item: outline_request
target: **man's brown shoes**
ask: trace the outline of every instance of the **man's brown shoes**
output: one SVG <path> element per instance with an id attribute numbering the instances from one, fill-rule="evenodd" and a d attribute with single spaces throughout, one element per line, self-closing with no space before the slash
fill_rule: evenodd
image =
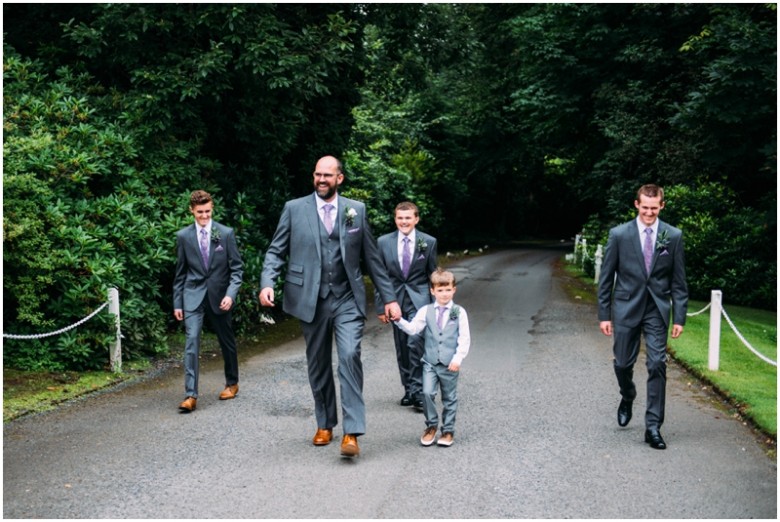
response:
<path id="1" fill-rule="evenodd" d="M 192 411 L 196 408 L 197 399 L 193 397 L 187 397 L 179 406 L 180 411 L 184 413 L 188 413 Z"/>
<path id="2" fill-rule="evenodd" d="M 227 400 L 235 398 L 238 393 L 239 387 L 237 383 L 233 385 L 227 385 L 224 390 L 220 393 L 219 398 L 221 400 Z"/>
<path id="3" fill-rule="evenodd" d="M 332 429 L 328 429 L 318 428 L 318 429 L 313 439 L 313 444 L 317 446 L 327 445 L 331 442 L 332 438 Z"/>
<path id="4" fill-rule="evenodd" d="M 360 451 L 357 440 L 356 435 L 344 434 L 342 439 L 341 448 L 341 455 L 348 457 L 353 457 L 358 455 Z"/>

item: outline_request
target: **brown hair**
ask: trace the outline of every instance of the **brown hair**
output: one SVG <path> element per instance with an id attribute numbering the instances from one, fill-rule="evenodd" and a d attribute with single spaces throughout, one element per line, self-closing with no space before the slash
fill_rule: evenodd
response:
<path id="1" fill-rule="evenodd" d="M 654 184 L 646 184 L 639 188 L 636 197 L 636 201 L 640 201 L 641 196 L 643 195 L 649 198 L 653 198 L 660 197 L 660 201 L 663 202 L 664 200 L 664 193 L 663 188 Z"/>
<path id="2" fill-rule="evenodd" d="M 413 203 L 408 201 L 405 201 L 398 204 L 395 208 L 395 214 L 399 211 L 404 211 L 413 210 L 415 217 L 419 217 L 419 210 L 417 206 Z"/>
<path id="3" fill-rule="evenodd" d="M 201 190 L 196 190 L 191 193 L 190 200 L 190 208 L 193 208 L 197 206 L 206 204 L 212 201 L 212 197 L 208 192 Z"/>
<path id="4" fill-rule="evenodd" d="M 431 287 L 435 288 L 439 286 L 444 286 L 451 285 L 455 288 L 457 286 L 455 277 L 453 273 L 445 270 L 441 267 L 437 267 L 437 269 L 432 273 L 430 277 Z"/>

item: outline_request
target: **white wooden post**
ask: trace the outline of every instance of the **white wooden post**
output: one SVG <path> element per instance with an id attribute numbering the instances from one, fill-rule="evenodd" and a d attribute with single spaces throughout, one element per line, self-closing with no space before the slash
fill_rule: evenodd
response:
<path id="1" fill-rule="evenodd" d="M 711 290 L 710 320 L 709 339 L 709 370 L 714 371 L 718 371 L 719 367 L 719 351 L 721 324 L 722 304 L 722 292 L 719 290 Z"/>
<path id="2" fill-rule="evenodd" d="M 581 237 L 582 237 L 581 234 L 576 234 L 575 236 L 574 251 L 574 262 L 579 265 L 579 245 Z"/>
<path id="3" fill-rule="evenodd" d="M 587 255 L 587 239 L 583 237 L 581 240 L 582 248 L 582 258 L 580 266 L 583 271 L 584 271 L 585 266 L 585 262 Z"/>
<path id="4" fill-rule="evenodd" d="M 603 255 L 603 248 L 601 244 L 599 244 L 596 251 L 595 256 L 595 268 L 594 283 L 597 284 L 599 283 L 600 273 Z"/>
<path id="5" fill-rule="evenodd" d="M 117 288 L 110 288 L 108 291 L 109 307 L 109 314 L 115 315 L 116 337 L 110 349 L 110 365 L 113 372 L 118 373 L 122 373 L 121 339 L 119 293 Z"/>

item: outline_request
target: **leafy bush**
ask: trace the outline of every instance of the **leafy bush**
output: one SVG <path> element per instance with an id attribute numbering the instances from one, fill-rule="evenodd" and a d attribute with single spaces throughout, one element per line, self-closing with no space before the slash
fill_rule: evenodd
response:
<path id="1" fill-rule="evenodd" d="M 78 75 L 63 67 L 53 80 L 42 74 L 38 63 L 22 59 L 7 45 L 4 49 L 4 194 L 3 241 L 4 331 L 16 334 L 39 334 L 74 324 L 106 302 L 108 288 L 117 287 L 120 294 L 124 354 L 129 357 L 165 351 L 166 318 L 170 309 L 170 296 L 160 288 L 170 288 L 176 229 L 183 226 L 186 210 L 181 208 L 180 184 L 199 180 L 199 161 L 183 164 L 179 159 L 190 154 L 189 145 L 173 142 L 155 156 L 138 147 L 152 132 L 148 124 L 132 121 L 132 98 L 121 102 L 98 89 L 86 75 Z M 7 340 L 3 354 L 5 366 L 23 369 L 95 369 L 107 363 L 112 328 L 106 312 L 66 334 L 35 340 Z M 159 172 L 177 171 L 178 177 L 160 176 Z"/>

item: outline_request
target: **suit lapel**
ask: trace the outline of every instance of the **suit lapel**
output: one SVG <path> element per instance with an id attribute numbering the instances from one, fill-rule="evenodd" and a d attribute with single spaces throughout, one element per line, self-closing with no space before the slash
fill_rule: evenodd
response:
<path id="1" fill-rule="evenodd" d="M 316 199 L 316 194 L 311 194 L 313 195 L 304 202 L 305 208 L 303 213 L 310 230 L 317 252 L 318 258 L 321 259 L 321 247 L 319 231 L 320 219 L 317 208 Z"/>

